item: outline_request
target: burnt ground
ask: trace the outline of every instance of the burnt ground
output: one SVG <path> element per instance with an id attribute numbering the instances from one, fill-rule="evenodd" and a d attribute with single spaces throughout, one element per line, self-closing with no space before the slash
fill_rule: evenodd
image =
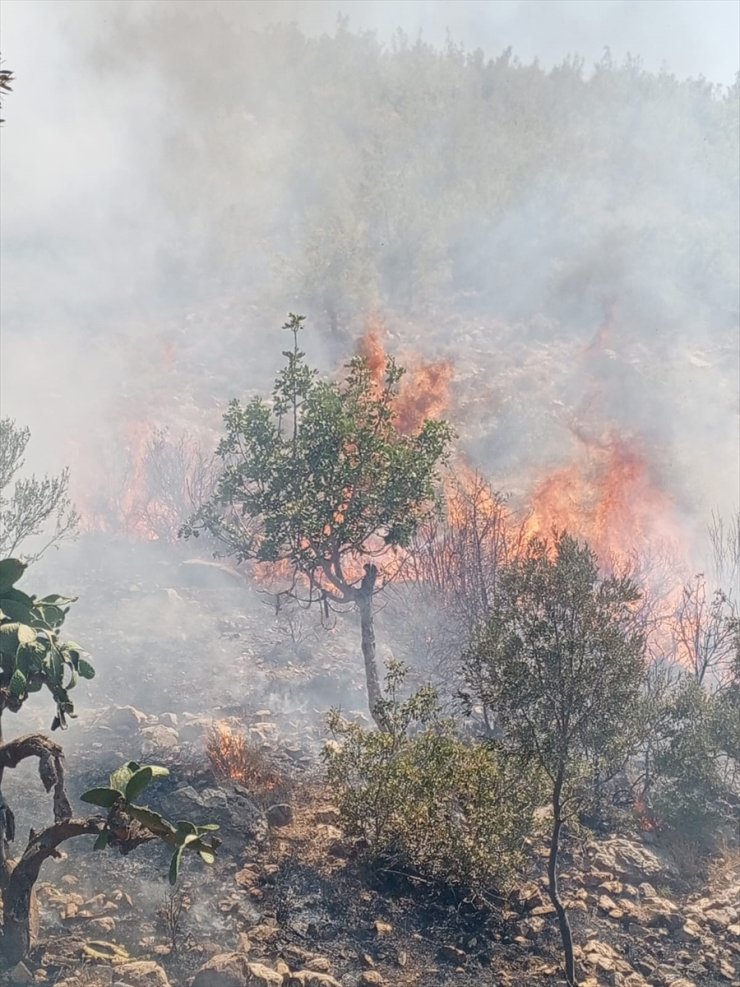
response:
<path id="1" fill-rule="evenodd" d="M 92 651 L 99 676 L 76 692 L 80 717 L 61 738 L 67 752 L 69 790 L 73 800 L 125 760 L 135 758 L 168 765 L 172 774 L 152 791 L 151 805 L 175 818 L 219 822 L 224 843 L 213 868 L 188 860 L 174 896 L 167 891 L 167 852 L 153 845 L 126 857 L 92 852 L 86 838 L 66 846 L 62 859 L 46 863 L 39 888 L 43 931 L 27 967 L 38 983 L 82 987 L 104 985 L 114 960 L 122 983 L 162 985 L 156 973 L 135 980 L 129 960 L 152 960 L 173 987 L 184 987 L 213 956 L 235 950 L 273 969 L 315 969 L 347 987 L 364 982 L 392 985 L 561 984 L 557 929 L 542 887 L 543 849 L 532 846 L 531 872 L 511 899 L 483 906 L 401 875 L 372 872 L 365 865 L 361 847 L 344 836 L 318 757 L 326 735 L 324 715 L 333 704 L 361 717 L 364 695 L 352 616 L 323 628 L 311 613 L 277 614 L 242 580 L 216 567 L 190 564 L 187 550 L 86 539 L 50 558 L 35 573 L 34 591 L 79 594 L 67 630 Z M 586 983 L 645 987 L 740 984 L 740 867 L 731 854 L 704 867 L 686 846 L 680 862 L 652 836 L 630 832 L 596 839 L 589 833 L 571 834 L 563 857 L 564 883 Z M 217 719 L 246 734 L 280 780 L 267 786 L 242 786 L 215 776 L 204 750 L 209 731 Z M 37 778 L 25 766 L 6 780 L 7 796 L 19 816 L 19 834 L 49 818 L 49 806 Z M 380 646 L 413 660 L 413 626 L 394 639 L 391 607 L 379 619 Z M 51 710 L 36 701 L 16 732 L 49 725 Z M 271 810 L 286 802 L 290 811 Z"/>

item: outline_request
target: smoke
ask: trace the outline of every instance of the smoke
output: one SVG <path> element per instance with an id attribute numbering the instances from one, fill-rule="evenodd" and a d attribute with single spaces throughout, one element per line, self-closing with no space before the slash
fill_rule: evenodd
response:
<path id="1" fill-rule="evenodd" d="M 738 281 L 737 90 L 729 90 L 738 66 L 736 5 L 729 3 L 352 3 L 338 27 L 343 3 L 135 2 L 7 2 L 3 10 L 4 57 L 17 76 L 2 137 L 2 225 L 3 411 L 32 427 L 31 466 L 52 471 L 69 462 L 81 488 L 105 461 L 127 462 L 122 423 L 141 420 L 210 436 L 225 399 L 268 384 L 282 341 L 277 330 L 288 309 L 311 316 L 305 343 L 313 362 L 332 368 L 371 312 L 383 314 L 396 341 L 455 360 L 463 395 L 466 362 L 483 371 L 490 388 L 460 425 L 461 441 L 499 486 L 524 487 L 530 474 L 567 459 L 586 428 L 595 439 L 608 426 L 650 448 L 657 472 L 683 510 L 701 526 L 715 507 L 725 514 L 737 503 L 737 355 Z"/>

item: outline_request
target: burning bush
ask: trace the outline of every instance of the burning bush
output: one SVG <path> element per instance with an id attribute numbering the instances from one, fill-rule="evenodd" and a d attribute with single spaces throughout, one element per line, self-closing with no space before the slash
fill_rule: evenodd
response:
<path id="1" fill-rule="evenodd" d="M 243 785 L 257 801 L 268 800 L 274 802 L 280 795 L 287 783 L 285 776 L 278 770 L 267 752 L 244 733 L 233 729 L 227 722 L 219 721 L 213 725 L 207 739 L 206 750 L 213 772 L 219 780 L 231 780 Z"/>

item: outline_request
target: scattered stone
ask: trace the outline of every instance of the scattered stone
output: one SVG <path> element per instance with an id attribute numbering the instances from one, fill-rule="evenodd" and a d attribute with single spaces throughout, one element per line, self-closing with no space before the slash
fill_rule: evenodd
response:
<path id="1" fill-rule="evenodd" d="M 388 936 L 392 933 L 393 929 L 391 924 L 378 920 L 374 921 L 374 928 L 377 936 L 380 937 Z"/>
<path id="2" fill-rule="evenodd" d="M 465 952 L 457 947 L 445 944 L 439 947 L 437 951 L 436 957 L 438 961 L 451 963 L 457 966 L 463 966 L 467 961 L 467 956 Z"/>
<path id="3" fill-rule="evenodd" d="M 291 824 L 294 816 L 292 806 L 286 803 L 280 803 L 269 807 L 266 811 L 268 823 L 273 827 L 283 827 Z"/>
<path id="4" fill-rule="evenodd" d="M 132 706 L 127 705 L 125 706 L 115 706 L 105 710 L 102 719 L 103 724 L 116 730 L 131 731 L 138 731 L 138 729 L 147 723 L 149 718 L 146 714 Z"/>
<path id="5" fill-rule="evenodd" d="M 307 970 L 303 970 L 297 972 L 291 973 L 287 981 L 287 987 L 343 987 L 333 976 L 326 973 Z"/>
<path id="6" fill-rule="evenodd" d="M 142 751 L 146 756 L 159 751 L 173 751 L 177 749 L 180 742 L 178 732 L 174 728 L 158 724 L 145 727 L 140 731 L 143 739 L 142 747 Z"/>
<path id="7" fill-rule="evenodd" d="M 213 957 L 199 969 L 192 983 L 192 987 L 273 987 L 282 987 L 283 975 L 260 963 L 251 963 L 244 954 L 236 952 L 219 954 Z"/>
<path id="8" fill-rule="evenodd" d="M 317 972 L 323 972 L 327 973 L 331 971 L 332 964 L 328 957 L 322 956 L 315 956 L 307 961 L 305 965 L 306 969 Z"/>
<path id="9" fill-rule="evenodd" d="M 383 987 L 384 983 L 385 983 L 383 977 L 376 970 L 362 972 L 358 981 L 358 987 Z"/>
<path id="10" fill-rule="evenodd" d="M 124 963 L 116 969 L 116 973 L 131 987 L 170 987 L 170 982 L 163 968 L 154 961 L 146 960 L 138 960 Z"/>

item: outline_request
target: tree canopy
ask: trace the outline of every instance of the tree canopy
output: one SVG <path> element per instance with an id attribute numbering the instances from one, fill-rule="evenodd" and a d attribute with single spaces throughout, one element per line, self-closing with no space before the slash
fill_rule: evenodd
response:
<path id="1" fill-rule="evenodd" d="M 297 343 L 303 317 L 292 315 L 284 328 L 294 333 L 294 348 L 285 351 L 286 364 L 276 377 L 270 402 L 258 396 L 245 405 L 233 399 L 224 416 L 225 433 L 216 452 L 224 467 L 212 498 L 182 528 L 186 537 L 208 531 L 236 560 L 286 564 L 285 578 L 277 593 L 328 605 L 358 604 L 363 618 L 363 643 L 371 711 L 381 698 L 377 675 L 371 610 L 373 594 L 398 573 L 399 560 L 393 551 L 408 545 L 419 525 L 437 509 L 437 469 L 451 441 L 451 428 L 442 420 L 427 420 L 408 434 L 400 429 L 395 406 L 403 369 L 389 356 L 381 380 L 376 379 L 365 356 L 350 360 L 343 380 L 325 380 L 309 367 Z"/>

